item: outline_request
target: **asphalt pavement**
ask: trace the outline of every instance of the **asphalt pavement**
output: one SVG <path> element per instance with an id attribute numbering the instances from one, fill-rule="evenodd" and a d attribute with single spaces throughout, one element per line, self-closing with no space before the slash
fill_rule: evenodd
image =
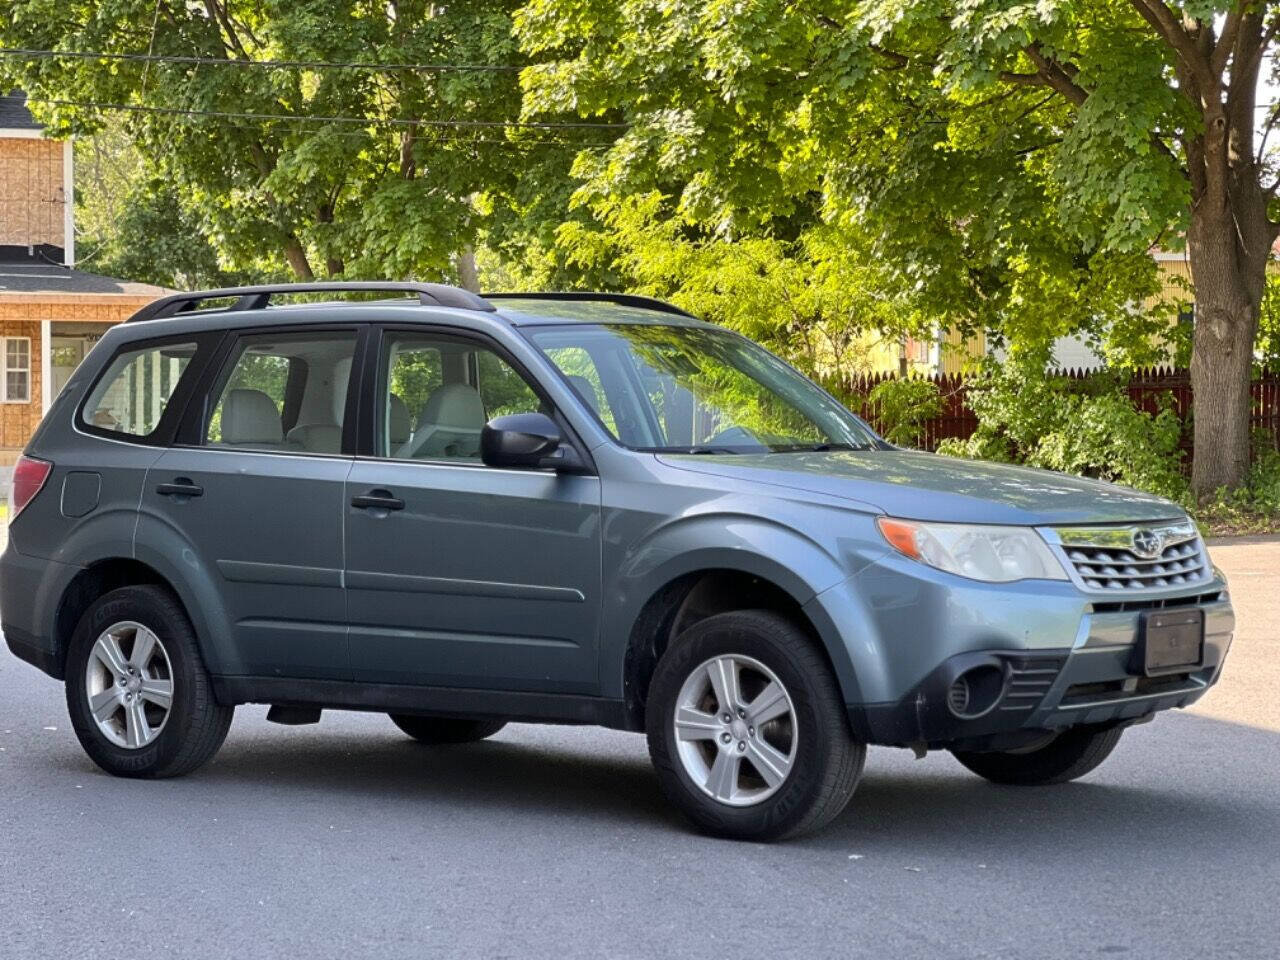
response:
<path id="1" fill-rule="evenodd" d="M 970 775 L 945 753 L 918 761 L 905 751 L 873 749 L 853 804 L 827 831 L 794 842 L 760 846 L 694 836 L 662 800 L 640 736 L 593 729 L 512 725 L 488 743 L 429 749 L 406 739 L 381 715 L 328 713 L 317 727 L 289 728 L 266 724 L 264 707 L 240 708 L 226 745 L 212 764 L 186 779 L 155 783 L 118 780 L 101 773 L 83 756 L 69 726 L 60 685 L 4 653 L 0 658 L 0 958 L 522 958 L 547 957 L 1066 958 L 1274 958 L 1280 948 L 1280 540 L 1216 545 L 1212 555 L 1230 577 L 1241 623 L 1223 682 L 1194 708 L 1130 730 L 1106 765 L 1080 783 L 1050 788 L 1001 788 Z"/>

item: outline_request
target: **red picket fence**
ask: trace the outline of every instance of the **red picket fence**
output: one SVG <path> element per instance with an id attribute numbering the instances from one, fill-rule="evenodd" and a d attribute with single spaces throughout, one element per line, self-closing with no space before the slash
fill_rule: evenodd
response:
<path id="1" fill-rule="evenodd" d="M 938 386 L 943 412 L 925 422 L 917 446 L 933 451 L 944 438 L 968 438 L 978 426 L 977 418 L 967 403 L 968 379 L 958 374 L 937 374 L 929 378 Z M 1171 396 L 1174 408 L 1186 425 L 1193 398 L 1189 371 L 1184 369 L 1153 369 L 1134 373 L 1128 384 L 1128 393 L 1135 406 L 1149 412 L 1156 413 L 1161 396 Z M 1275 444 L 1280 448 L 1280 373 L 1268 372 L 1252 382 L 1251 427 L 1269 431 Z M 856 377 L 846 384 L 847 395 L 864 398 L 853 407 L 857 413 L 879 430 L 883 425 L 879 406 L 866 399 L 874 387 L 887 380 L 896 379 L 896 374 L 882 373 Z M 1094 374 L 1088 371 L 1075 369 L 1057 371 L 1057 375 L 1079 380 L 1087 379 Z M 1182 441 L 1189 461 L 1192 450 L 1192 432 L 1188 425 Z"/>

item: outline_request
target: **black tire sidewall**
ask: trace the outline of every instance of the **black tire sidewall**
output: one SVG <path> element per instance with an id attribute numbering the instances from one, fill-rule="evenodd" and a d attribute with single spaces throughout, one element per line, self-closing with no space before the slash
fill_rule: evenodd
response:
<path id="1" fill-rule="evenodd" d="M 144 777 L 157 776 L 177 760 L 196 720 L 193 694 L 203 671 L 192 627 L 176 601 L 163 589 L 149 586 L 123 587 L 104 595 L 90 607 L 75 630 L 68 652 L 65 684 L 70 721 L 83 748 L 93 761 L 109 772 L 121 776 Z M 164 646 L 173 675 L 173 702 L 162 733 L 150 745 L 137 750 L 118 747 L 101 732 L 91 714 L 85 687 L 86 666 L 94 643 L 106 628 L 121 621 L 136 621 L 153 631 Z"/>
<path id="2" fill-rule="evenodd" d="M 390 713 L 389 717 L 398 729 L 420 743 L 428 745 L 445 745 L 478 742 L 496 734 L 506 726 L 506 721 L 463 717 L 441 717 L 422 715 Z"/>
<path id="3" fill-rule="evenodd" d="M 814 651 L 808 638 L 785 619 L 762 610 L 719 615 L 699 623 L 676 640 L 661 658 L 651 684 L 646 711 L 646 724 L 651 755 L 662 781 L 664 792 L 700 829 L 721 836 L 766 840 L 785 836 L 804 823 L 822 796 L 829 768 L 843 750 L 855 745 L 850 741 L 846 718 L 832 712 L 841 708 L 838 689 L 828 671 L 814 671 Z M 791 698 L 796 717 L 797 753 L 789 776 L 776 793 L 760 803 L 747 807 L 733 807 L 712 799 L 689 777 L 679 756 L 672 717 L 680 689 L 693 670 L 714 657 L 733 654 L 761 661 L 778 676 Z"/>
<path id="4" fill-rule="evenodd" d="M 1105 728 L 1075 727 L 1064 731 L 1043 748 L 1027 753 L 999 752 L 978 753 L 952 750 L 953 754 L 960 763 L 972 772 L 995 783 L 1011 786 L 1039 786 L 1060 784 L 1077 779 L 1093 771 L 1111 755 L 1123 732 L 1123 728 Z"/>

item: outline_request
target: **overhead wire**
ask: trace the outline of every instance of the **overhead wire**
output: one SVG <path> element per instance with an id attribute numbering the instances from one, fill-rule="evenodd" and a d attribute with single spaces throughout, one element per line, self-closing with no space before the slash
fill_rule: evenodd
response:
<path id="1" fill-rule="evenodd" d="M 202 110 L 177 107 L 164 107 L 140 104 L 123 104 L 95 101 L 46 98 L 16 97 L 4 95 L 0 99 L 21 100 L 30 103 L 54 106 L 167 115 L 261 121 L 300 122 L 370 126 L 432 127 L 470 129 L 503 129 L 507 128 L 552 130 L 563 129 L 626 129 L 630 124 L 619 122 L 491 120 L 482 120 L 382 118 L 327 115 L 279 114 L 234 111 Z"/>
<path id="2" fill-rule="evenodd" d="M 511 64 L 459 63 L 383 63 L 364 61 L 269 60 L 254 60 L 239 58 L 144 53 L 129 53 L 98 51 L 67 51 L 20 48 L 0 48 L 0 57 L 31 59 L 72 59 L 114 62 L 164 63 L 182 65 L 208 65 L 271 69 L 294 69 L 317 70 L 333 69 L 398 72 L 519 72 L 524 66 Z"/>

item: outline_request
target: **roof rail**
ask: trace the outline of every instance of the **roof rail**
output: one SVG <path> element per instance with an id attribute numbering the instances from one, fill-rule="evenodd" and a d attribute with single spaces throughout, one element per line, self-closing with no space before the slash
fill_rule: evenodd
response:
<path id="1" fill-rule="evenodd" d="M 395 292 L 416 294 L 422 305 L 451 307 L 492 312 L 495 308 L 479 295 L 457 287 L 435 283 L 379 281 L 316 282 L 286 283 L 214 289 L 169 295 L 144 306 L 125 322 L 133 322 L 166 318 L 198 309 L 201 303 L 209 300 L 234 298 L 235 302 L 225 309 L 228 313 L 266 308 L 274 296 L 291 294 L 365 292 Z"/>
<path id="2" fill-rule="evenodd" d="M 519 299 L 561 301 L 604 302 L 629 306 L 696 319 L 694 315 L 671 303 L 655 298 L 636 294 L 600 292 L 565 291 L 567 292 L 540 292 L 486 293 L 484 297 L 496 299 Z"/>

